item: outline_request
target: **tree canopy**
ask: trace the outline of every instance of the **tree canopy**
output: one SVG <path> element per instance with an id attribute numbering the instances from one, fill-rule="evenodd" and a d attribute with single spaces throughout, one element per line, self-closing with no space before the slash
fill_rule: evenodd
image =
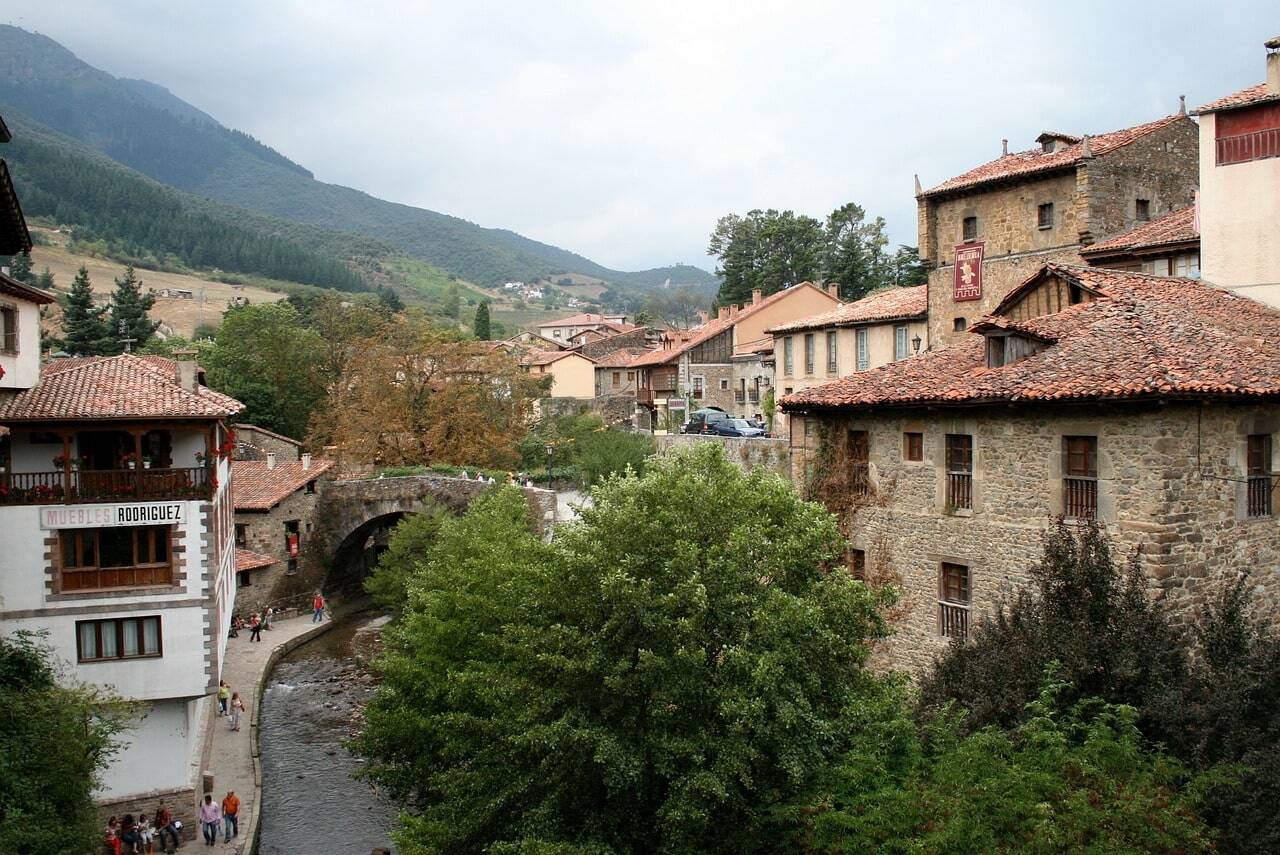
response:
<path id="1" fill-rule="evenodd" d="M 142 291 L 142 282 L 137 276 L 134 268 L 131 264 L 126 269 L 123 276 L 115 279 L 115 289 L 112 295 L 107 318 L 108 335 L 106 353 L 119 353 L 125 350 L 125 339 L 132 339 L 129 345 L 132 350 L 142 349 L 152 337 L 160 323 L 151 320 L 146 313 L 154 306 L 155 296 Z"/>
<path id="2" fill-rule="evenodd" d="M 63 313 L 61 347 L 71 355 L 96 355 L 102 353 L 108 345 L 108 330 L 105 318 L 107 306 L 95 306 L 92 287 L 87 269 L 82 265 L 72 283 L 69 293 L 59 299 Z"/>

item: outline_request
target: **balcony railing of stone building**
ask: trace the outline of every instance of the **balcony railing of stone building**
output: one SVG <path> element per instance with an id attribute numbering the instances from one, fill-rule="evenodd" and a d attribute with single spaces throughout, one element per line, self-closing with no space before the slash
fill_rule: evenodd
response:
<path id="1" fill-rule="evenodd" d="M 1272 515 L 1272 475 L 1252 475 L 1248 477 L 1247 486 L 1247 516 L 1252 517 L 1264 517 Z"/>
<path id="2" fill-rule="evenodd" d="M 964 472 L 951 472 L 947 474 L 947 482 L 946 503 L 949 508 L 956 509 L 972 509 L 972 474 Z"/>
<path id="3" fill-rule="evenodd" d="M 213 481 L 208 467 L 188 468 L 104 470 L 79 470 L 44 472 L 0 472 L 0 505 L 79 503 L 204 499 L 212 498 Z"/>
<path id="4" fill-rule="evenodd" d="M 969 605 L 940 600 L 938 604 L 939 612 L 939 631 L 942 636 L 953 638 L 967 638 L 969 623 Z"/>
<path id="5" fill-rule="evenodd" d="M 1221 137 L 1216 140 L 1216 156 L 1218 165 L 1247 162 L 1272 157 L 1280 157 L 1280 128 L 1270 128 L 1237 135 Z"/>
<path id="6" fill-rule="evenodd" d="M 1064 477 L 1064 516 L 1071 519 L 1088 520 L 1095 519 L 1097 514 L 1097 479 L 1085 477 Z"/>

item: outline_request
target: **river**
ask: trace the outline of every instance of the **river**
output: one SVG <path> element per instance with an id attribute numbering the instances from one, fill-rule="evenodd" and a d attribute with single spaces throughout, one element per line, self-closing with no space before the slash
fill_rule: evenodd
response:
<path id="1" fill-rule="evenodd" d="M 366 855 L 377 847 L 391 847 L 389 832 L 394 823 L 396 807 L 368 784 L 353 777 L 362 764 L 344 748 L 363 704 L 373 691 L 373 684 L 357 663 L 373 654 L 384 618 L 354 619 L 288 654 L 274 668 L 263 697 L 261 715 L 261 750 L 263 785 L 260 855 Z"/>

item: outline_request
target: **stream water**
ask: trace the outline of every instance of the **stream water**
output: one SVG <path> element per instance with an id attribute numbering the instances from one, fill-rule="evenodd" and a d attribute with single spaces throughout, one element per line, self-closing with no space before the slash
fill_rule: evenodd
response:
<path id="1" fill-rule="evenodd" d="M 373 683 L 358 663 L 374 653 L 385 618 L 370 618 L 341 626 L 290 653 L 275 666 L 264 694 L 261 713 L 261 750 L 263 785 L 260 855 L 365 855 L 377 847 L 389 847 L 396 810 L 392 804 L 368 784 L 353 777 L 362 764 L 345 749 L 344 742 L 351 737 L 364 702 L 373 691 Z"/>

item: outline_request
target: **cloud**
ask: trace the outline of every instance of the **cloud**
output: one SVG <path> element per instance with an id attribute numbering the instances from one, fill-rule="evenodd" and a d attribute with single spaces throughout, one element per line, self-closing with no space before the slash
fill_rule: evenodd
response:
<path id="1" fill-rule="evenodd" d="M 1096 133 L 1171 113 L 1184 92 L 1193 105 L 1257 81 L 1263 74 L 1261 41 L 1275 34 L 1269 2 L 1238 3 L 1229 17 L 1194 0 L 1134 5 L 1083 1 L 1063 6 L 1017 3 L 779 3 L 749 2 L 547 3 L 237 2 L 195 5 L 121 0 L 108 4 L 84 1 L 16 6 L 0 18 L 47 34 L 108 73 L 158 82 L 228 125 L 247 131 L 314 170 L 318 178 L 525 234 L 584 254 L 609 266 L 631 269 L 681 261 L 708 266 L 706 238 L 719 215 L 759 207 L 789 208 L 819 216 L 848 200 L 888 219 L 894 242 L 915 244 L 914 172 L 927 187 L 998 154 L 1001 137 L 1024 149 L 1043 128 Z"/>

